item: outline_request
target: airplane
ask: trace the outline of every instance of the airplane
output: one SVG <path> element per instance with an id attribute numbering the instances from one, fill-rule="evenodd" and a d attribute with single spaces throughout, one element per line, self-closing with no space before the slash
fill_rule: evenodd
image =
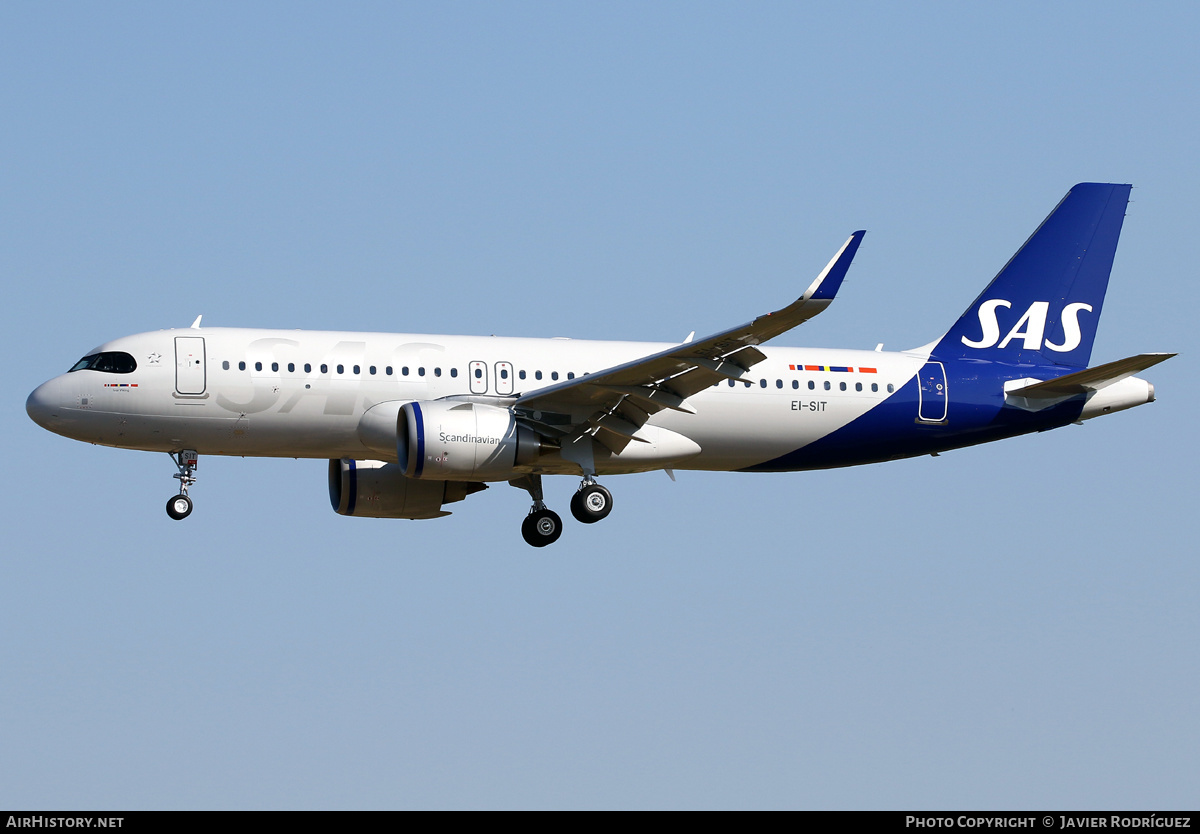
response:
<path id="1" fill-rule="evenodd" d="M 543 500 L 542 475 L 582 477 L 569 506 L 575 519 L 590 525 L 610 515 L 614 499 L 597 477 L 657 470 L 772 472 L 834 468 L 926 455 L 1067 425 L 1155 401 L 1154 385 L 1133 375 L 1176 354 L 1150 353 L 1088 367 L 1131 185 L 1084 183 L 1075 185 L 944 336 L 922 347 L 898 352 L 763 346 L 818 314 L 832 302 L 866 233 L 855 231 L 797 301 L 707 338 L 670 343 L 218 328 L 171 329 L 120 338 L 100 346 L 29 394 L 26 409 L 35 423 L 64 436 L 93 444 L 170 453 L 181 486 L 166 508 L 173 520 L 190 515 L 199 455 L 327 458 L 332 509 L 345 516 L 428 519 L 450 514 L 444 507 L 504 481 L 528 492 L 533 503 L 521 526 L 524 541 L 539 548 L 559 539 L 563 521 Z"/>

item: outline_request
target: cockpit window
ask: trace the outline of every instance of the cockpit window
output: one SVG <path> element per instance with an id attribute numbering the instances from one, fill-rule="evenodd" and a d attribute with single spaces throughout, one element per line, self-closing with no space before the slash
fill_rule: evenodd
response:
<path id="1" fill-rule="evenodd" d="M 109 373 L 125 374 L 135 372 L 137 365 L 133 356 L 123 352 L 102 352 L 84 357 L 71 368 L 69 372 L 84 370 L 92 370 Z"/>

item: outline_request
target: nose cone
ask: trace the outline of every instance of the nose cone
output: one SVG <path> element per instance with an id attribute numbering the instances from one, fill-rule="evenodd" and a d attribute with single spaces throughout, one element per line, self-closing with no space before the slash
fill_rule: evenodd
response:
<path id="1" fill-rule="evenodd" d="M 59 422 L 63 404 L 60 394 L 62 387 L 58 379 L 53 379 L 37 387 L 27 398 L 26 407 L 27 413 L 34 422 L 46 429 L 56 432 L 56 427 Z"/>

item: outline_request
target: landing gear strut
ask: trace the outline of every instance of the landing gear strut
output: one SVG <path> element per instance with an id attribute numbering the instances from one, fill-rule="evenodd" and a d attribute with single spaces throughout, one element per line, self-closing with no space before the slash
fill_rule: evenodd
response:
<path id="1" fill-rule="evenodd" d="M 197 467 L 198 455 L 194 450 L 184 450 L 177 453 L 169 453 L 179 471 L 174 477 L 180 481 L 180 493 L 169 500 L 166 506 L 167 513 L 172 519 L 182 520 L 192 513 L 193 503 L 188 494 L 188 489 L 197 481 L 194 472 Z"/>
<path id="2" fill-rule="evenodd" d="M 546 508 L 544 503 L 540 475 L 526 475 L 508 482 L 513 486 L 524 489 L 530 493 L 533 504 L 521 527 L 523 539 L 530 545 L 536 547 L 543 547 L 557 541 L 562 531 L 562 522 L 558 514 Z"/>
<path id="3" fill-rule="evenodd" d="M 608 516 L 612 509 L 613 501 L 611 493 L 604 487 L 595 482 L 592 478 L 586 477 L 571 500 L 570 507 L 573 516 L 580 522 L 590 524 L 601 520 Z"/>

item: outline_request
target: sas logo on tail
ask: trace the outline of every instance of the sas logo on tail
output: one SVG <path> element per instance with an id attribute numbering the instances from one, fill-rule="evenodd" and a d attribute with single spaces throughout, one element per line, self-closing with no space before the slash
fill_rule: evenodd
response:
<path id="1" fill-rule="evenodd" d="M 1001 299 L 994 299 L 983 302 L 977 310 L 982 332 L 981 338 L 975 341 L 963 336 L 960 341 L 968 347 L 980 349 L 995 347 L 1006 348 L 1013 340 L 1022 339 L 1024 349 L 1038 351 L 1043 346 L 1057 352 L 1068 352 L 1078 348 L 1082 338 L 1078 316 L 1080 311 L 1092 312 L 1092 306 L 1085 303 L 1070 303 L 1063 309 L 1062 318 L 1064 343 L 1056 344 L 1043 339 L 1050 302 L 1034 301 L 1004 338 L 1000 340 L 1000 328 L 996 312 L 999 307 L 1012 308 L 1011 302 Z"/>

